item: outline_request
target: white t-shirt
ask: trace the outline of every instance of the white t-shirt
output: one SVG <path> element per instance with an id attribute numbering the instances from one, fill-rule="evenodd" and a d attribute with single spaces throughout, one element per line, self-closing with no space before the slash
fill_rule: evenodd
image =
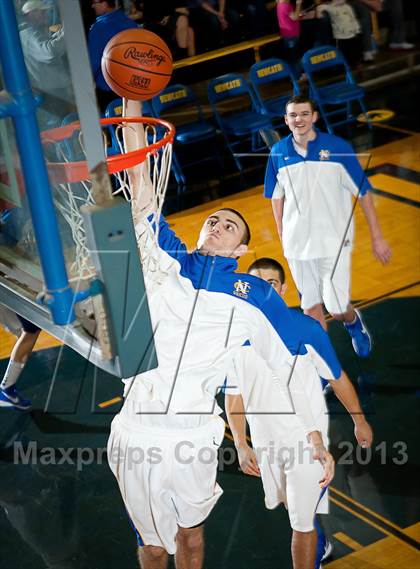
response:
<path id="1" fill-rule="evenodd" d="M 300 441 L 307 442 L 304 432 L 295 414 L 293 402 L 287 388 L 289 370 L 286 369 L 274 376 L 262 359 L 251 346 L 243 346 L 236 354 L 233 361 L 233 367 L 229 370 L 226 391 L 227 395 L 242 395 L 247 421 L 250 427 L 254 448 L 263 447 L 270 442 L 286 447 Z M 316 427 L 326 437 L 328 433 L 328 413 L 322 391 L 321 383 L 315 367 L 311 366 L 305 377 L 305 393 L 309 400 Z"/>
<path id="2" fill-rule="evenodd" d="M 286 445 L 305 440 L 305 435 L 294 411 L 294 396 L 289 391 L 294 378 L 286 367 L 274 374 L 251 346 L 247 345 L 237 350 L 227 376 L 225 394 L 242 395 L 247 420 L 250 426 L 253 443 L 264 446 L 270 441 Z M 310 357 L 310 364 L 306 369 L 304 388 L 318 430 L 327 436 L 328 426 L 328 415 L 319 377 L 330 380 L 339 379 L 341 372 L 341 366 L 328 335 L 317 321 L 295 310 L 290 310 L 291 318 L 299 328 L 301 336 Z"/>
<path id="3" fill-rule="evenodd" d="M 353 38 L 360 33 L 360 25 L 354 12 L 352 7 L 348 4 L 343 2 L 344 3 L 328 4 L 320 4 L 317 9 L 319 13 L 326 12 L 330 15 L 333 37 L 338 40 L 344 40 Z"/>
<path id="4" fill-rule="evenodd" d="M 366 176 L 351 145 L 339 137 L 317 131 L 316 139 L 308 142 L 306 157 L 302 156 L 299 147 L 295 147 L 293 136 L 291 135 L 275 144 L 270 153 L 265 176 L 264 194 L 266 198 L 277 199 L 284 198 L 282 225 L 282 243 L 285 257 L 289 259 L 306 260 L 330 257 L 336 257 L 344 240 L 353 241 L 353 197 L 363 196 L 370 187 Z"/>
<path id="5" fill-rule="evenodd" d="M 226 373 L 234 352 L 248 340 L 274 373 L 284 366 L 293 369 L 294 379 L 292 390 L 296 394 L 295 407 L 305 433 L 315 430 L 309 402 L 305 396 L 302 387 L 309 358 L 299 334 L 298 326 L 294 323 L 284 302 L 271 286 L 260 278 L 234 272 L 237 267 L 237 260 L 227 257 L 203 255 L 197 252 L 189 253 L 185 246 L 169 227 L 162 217 L 159 221 L 159 235 L 155 250 L 159 267 L 163 275 L 161 284 L 148 297 L 151 320 L 159 367 L 125 380 L 125 397 L 137 405 L 137 412 L 150 414 L 146 421 L 149 426 L 153 423 L 162 426 L 162 415 L 177 415 L 181 420 L 164 419 L 163 426 L 194 427 L 203 423 L 190 420 L 192 414 L 205 416 L 220 413 L 215 401 L 216 392 L 224 385 Z"/>

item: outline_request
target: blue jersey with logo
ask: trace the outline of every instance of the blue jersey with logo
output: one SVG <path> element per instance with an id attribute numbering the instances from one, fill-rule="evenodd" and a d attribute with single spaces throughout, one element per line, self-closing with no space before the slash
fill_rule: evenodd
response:
<path id="1" fill-rule="evenodd" d="M 352 197 L 363 197 L 371 186 L 352 146 L 342 138 L 315 130 L 316 138 L 308 143 L 306 157 L 297 152 L 292 134 L 276 143 L 271 150 L 265 173 L 264 196 L 271 199 L 284 199 L 282 219 L 282 243 L 286 258 L 303 260 L 336 256 L 344 239 L 353 240 L 353 204 Z"/>
<path id="2" fill-rule="evenodd" d="M 306 432 L 314 430 L 314 424 L 304 392 L 305 369 L 312 364 L 290 312 L 284 302 L 268 283 L 257 277 L 234 272 L 238 262 L 232 258 L 202 255 L 197 251 L 189 253 L 186 247 L 170 228 L 163 217 L 159 221 L 158 243 L 156 249 L 157 263 L 165 275 L 159 287 L 148 295 L 149 304 L 159 364 L 157 368 L 146 372 L 128 380 L 130 396 L 138 401 L 163 402 L 169 413 L 183 414 L 192 413 L 213 413 L 215 408 L 215 395 L 224 382 L 233 353 L 248 339 L 273 373 L 287 365 L 293 375 L 291 390 L 296 396 L 296 412 Z M 134 379 L 135 389 L 130 389 Z"/>

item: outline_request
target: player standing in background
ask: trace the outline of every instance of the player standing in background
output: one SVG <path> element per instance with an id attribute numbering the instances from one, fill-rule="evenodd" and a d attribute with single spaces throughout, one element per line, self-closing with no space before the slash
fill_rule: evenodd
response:
<path id="1" fill-rule="evenodd" d="M 163 276 L 158 288 L 148 290 L 148 299 L 159 366 L 125 381 L 124 405 L 113 421 L 108 446 L 109 463 L 118 483 L 128 513 L 137 532 L 140 565 L 144 569 L 166 569 L 169 554 L 175 554 L 176 569 L 201 569 L 204 557 L 204 541 L 203 524 L 223 491 L 216 482 L 217 466 L 217 450 L 223 438 L 224 424 L 214 397 L 223 383 L 234 351 L 249 338 L 274 375 L 279 368 L 288 367 L 291 378 L 289 387 L 297 418 L 314 452 L 314 458 L 321 463 L 319 477 L 322 487 L 331 481 L 334 469 L 332 457 L 326 452 L 321 435 L 317 430 L 304 387 L 307 369 L 311 362 L 285 304 L 267 283 L 256 277 L 235 273 L 238 257 L 245 253 L 250 236 L 249 227 L 239 213 L 228 208 L 216 211 L 207 218 L 202 226 L 195 251 L 190 254 L 162 217 L 152 224 L 152 231 L 159 224 L 157 243 L 153 251 Z M 152 223 L 150 218 L 140 218 L 139 212 L 146 213 L 148 204 L 152 204 L 151 185 L 138 183 L 146 175 L 143 167 L 128 170 L 133 196 L 132 206 L 137 235 Z M 134 126 L 124 133 L 126 151 L 144 144 L 144 131 Z M 127 101 L 125 116 L 139 116 L 142 110 L 137 102 Z M 135 462 L 129 459 L 134 449 L 143 451 L 144 460 Z"/>
<path id="2" fill-rule="evenodd" d="M 353 237 L 353 205 L 352 196 L 359 200 L 369 227 L 374 255 L 383 265 L 390 260 L 391 251 L 382 234 L 371 195 L 368 191 L 371 187 L 351 145 L 340 137 L 318 131 L 314 125 L 318 118 L 313 102 L 304 95 L 291 98 L 286 105 L 285 121 L 292 134 L 275 144 L 271 151 L 266 170 L 264 195 L 272 201 L 273 212 L 282 246 L 294 280 L 301 297 L 301 306 L 305 313 L 316 319 L 326 328 L 322 303 L 333 318 L 342 321 L 351 337 L 355 352 L 361 357 L 367 357 L 371 350 L 370 336 L 359 314 L 350 303 L 350 274 Z"/>
<path id="3" fill-rule="evenodd" d="M 293 415 L 289 397 L 280 378 L 274 378 L 265 364 L 250 346 L 244 346 L 235 354 L 234 363 L 228 375 L 225 400 L 228 419 L 232 432 L 241 468 L 244 473 L 262 477 L 266 507 L 274 510 L 282 501 L 287 507 L 291 526 L 293 530 L 292 545 L 292 556 L 295 569 L 309 569 L 318 568 L 330 545 L 316 521 L 315 513 L 328 513 L 327 495 L 319 489 L 319 464 L 312 460 L 304 433 Z M 357 394 L 347 376 L 342 370 L 328 336 L 317 321 L 294 310 L 290 310 L 293 319 L 297 325 L 303 341 L 314 362 L 311 372 L 307 374 L 305 387 L 307 395 L 311 402 L 311 408 L 324 441 L 328 441 L 328 414 L 319 377 L 325 375 L 336 378 L 329 382 L 336 395 L 352 417 L 355 427 L 355 435 L 359 444 L 366 448 L 372 444 L 372 431 L 364 416 Z M 279 295 L 283 294 L 285 287 L 283 267 L 274 259 L 260 258 L 248 268 L 248 273 L 261 278 L 268 282 Z M 246 419 L 249 424 L 254 450 L 248 445 L 246 437 Z M 317 538 L 318 542 L 316 561 L 314 560 Z"/>
<path id="4" fill-rule="evenodd" d="M 21 332 L 12 350 L 9 362 L 0 385 L 0 407 L 22 410 L 29 410 L 31 406 L 31 402 L 20 395 L 16 388 L 16 384 L 25 366 L 28 359 L 32 352 L 41 330 L 31 322 L 16 314 L 16 316 L 21 325 Z"/>

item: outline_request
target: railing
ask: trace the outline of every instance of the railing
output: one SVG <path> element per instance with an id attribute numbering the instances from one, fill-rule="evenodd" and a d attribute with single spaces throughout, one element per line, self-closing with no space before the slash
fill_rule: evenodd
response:
<path id="1" fill-rule="evenodd" d="M 183 59 L 174 62 L 174 70 L 180 69 L 226 56 L 241 52 L 246 50 L 253 49 L 254 51 L 255 61 L 261 61 L 260 48 L 275 42 L 280 41 L 281 37 L 279 34 L 271 34 L 262 37 L 244 41 L 221 48 Z"/>

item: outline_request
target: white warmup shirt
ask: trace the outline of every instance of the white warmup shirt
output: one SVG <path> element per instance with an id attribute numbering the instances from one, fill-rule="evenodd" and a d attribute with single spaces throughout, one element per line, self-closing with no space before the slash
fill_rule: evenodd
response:
<path id="1" fill-rule="evenodd" d="M 277 447 L 287 446 L 300 441 L 306 444 L 305 436 L 300 424 L 294 414 L 294 410 L 284 378 L 275 377 L 262 359 L 250 345 L 241 347 L 235 354 L 232 366 L 229 371 L 225 389 L 227 395 L 242 395 L 247 420 L 249 424 L 254 447 L 263 448 L 274 442 Z M 341 374 L 341 367 L 328 335 L 317 321 L 295 310 L 289 310 L 293 320 L 298 327 L 313 364 L 305 378 L 305 391 L 308 398 L 317 429 L 322 432 L 327 443 L 328 427 L 328 413 L 321 387 L 320 377 L 327 379 L 338 379 Z M 288 370 L 285 368 L 286 380 Z"/>
<path id="2" fill-rule="evenodd" d="M 367 190 L 371 187 L 351 145 L 344 140 L 336 136 L 316 131 L 317 135 L 315 139 L 309 142 L 306 157 L 301 156 L 295 149 L 292 134 L 275 144 L 271 151 L 266 170 L 264 196 L 271 199 L 280 199 L 284 197 L 282 242 L 285 257 L 289 259 L 305 260 L 329 257 L 335 257 L 344 239 L 352 243 L 353 237 L 353 197 L 364 196 Z"/>
<path id="3" fill-rule="evenodd" d="M 149 304 L 159 365 L 154 369 L 126 380 L 125 395 L 137 408 L 137 412 L 165 414 L 165 426 L 171 418 L 184 420 L 185 427 L 199 426 L 213 414 L 221 412 L 216 406 L 215 395 L 224 382 L 228 366 L 235 350 L 249 340 L 274 374 L 285 366 L 293 370 L 290 389 L 297 415 L 306 434 L 316 429 L 305 391 L 305 373 L 310 361 L 297 326 L 284 302 L 271 286 L 260 278 L 234 272 L 238 262 L 231 258 L 203 255 L 197 252 L 188 253 L 185 246 L 169 227 L 162 217 L 159 226 L 158 248 L 159 266 L 166 274 L 157 290 L 148 295 Z M 149 414 L 146 419 L 151 426 L 155 416 Z M 176 426 L 183 426 L 176 420 Z"/>

